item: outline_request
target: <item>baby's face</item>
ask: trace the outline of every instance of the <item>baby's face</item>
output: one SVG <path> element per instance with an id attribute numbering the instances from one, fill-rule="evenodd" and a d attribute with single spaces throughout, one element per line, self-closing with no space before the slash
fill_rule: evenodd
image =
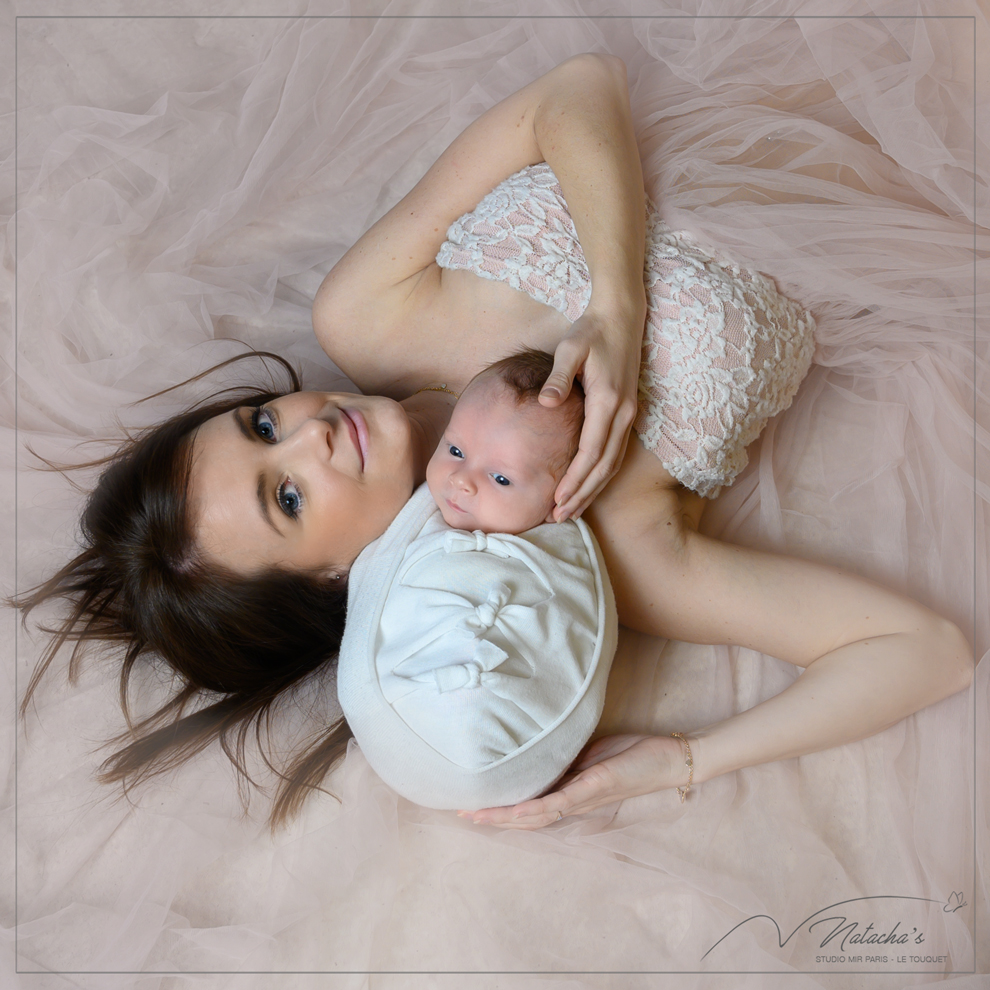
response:
<path id="1" fill-rule="evenodd" d="M 449 424 L 427 468 L 427 483 L 447 525 L 460 529 L 517 534 L 551 519 L 557 481 L 547 466 L 567 441 L 551 432 L 558 419 L 551 411 L 530 403 L 518 404 L 501 383 L 478 383 L 471 386 L 456 405 Z"/>

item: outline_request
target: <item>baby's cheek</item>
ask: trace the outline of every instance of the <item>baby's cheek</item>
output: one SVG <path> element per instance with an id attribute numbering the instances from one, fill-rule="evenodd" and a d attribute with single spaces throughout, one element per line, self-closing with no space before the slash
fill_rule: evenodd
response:
<path id="1" fill-rule="evenodd" d="M 558 483 L 552 476 L 549 476 L 542 491 L 542 507 L 545 515 L 549 514 L 554 508 L 556 504 L 555 495 Z"/>
<path id="2" fill-rule="evenodd" d="M 431 494 L 433 494 L 435 504 L 440 511 L 442 517 L 445 523 L 453 528 L 461 529 L 465 528 L 465 522 L 463 517 L 457 518 L 458 514 L 448 506 L 443 498 L 433 492 L 431 487 Z"/>
<path id="3" fill-rule="evenodd" d="M 431 471 L 428 464 L 426 481 L 431 495 L 445 522 L 449 525 L 458 528 L 457 522 L 452 519 L 453 512 L 442 497 L 442 476 L 439 471 Z"/>
<path id="4" fill-rule="evenodd" d="M 545 510 L 534 500 L 530 499 L 523 503 L 517 504 L 511 513 L 507 514 L 500 521 L 500 525 L 494 529 L 512 534 L 519 534 L 542 524 L 549 510 Z"/>
<path id="5" fill-rule="evenodd" d="M 465 526 L 464 522 L 455 518 L 456 514 L 443 504 L 438 502 L 437 504 L 444 522 L 449 526 L 456 529 L 463 529 Z"/>

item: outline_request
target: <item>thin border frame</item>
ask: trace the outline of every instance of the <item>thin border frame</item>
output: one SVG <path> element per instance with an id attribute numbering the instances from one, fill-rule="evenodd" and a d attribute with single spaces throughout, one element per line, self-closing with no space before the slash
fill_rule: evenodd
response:
<path id="1" fill-rule="evenodd" d="M 974 545 L 972 610 L 975 633 L 978 572 L 975 548 L 979 502 L 977 491 L 978 464 L 976 371 L 978 363 L 977 304 L 977 258 L 978 236 L 977 211 L 977 72 L 976 15 L 542 15 L 109 15 L 16 15 L 14 34 L 14 397 L 14 597 L 18 597 L 19 545 L 17 538 L 19 455 L 19 394 L 18 215 L 19 191 L 18 146 L 19 105 L 18 98 L 18 29 L 21 21 L 52 20 L 349 20 L 591 20 L 881 20 L 970 20 L 973 38 L 973 382 L 973 534 Z M 136 975 L 140 976 L 225 975 L 651 975 L 977 975 L 977 806 L 978 780 L 977 767 L 979 725 L 977 720 L 976 693 L 973 689 L 973 783 L 972 916 L 973 968 L 968 970 L 730 970 L 477 970 L 259 970 L 23 970 L 18 968 L 18 789 L 19 733 L 15 722 L 14 757 L 14 939 L 15 975 Z M 19 697 L 18 670 L 19 622 L 14 622 L 15 700 Z"/>

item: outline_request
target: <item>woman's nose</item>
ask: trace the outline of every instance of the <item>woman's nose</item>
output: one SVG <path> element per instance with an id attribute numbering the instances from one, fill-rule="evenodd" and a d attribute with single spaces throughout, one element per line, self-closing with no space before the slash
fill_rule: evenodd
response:
<path id="1" fill-rule="evenodd" d="M 330 424 L 323 420 L 310 418 L 298 425 L 283 441 L 283 450 L 287 446 L 300 448 L 329 456 L 333 451 L 332 430 Z"/>

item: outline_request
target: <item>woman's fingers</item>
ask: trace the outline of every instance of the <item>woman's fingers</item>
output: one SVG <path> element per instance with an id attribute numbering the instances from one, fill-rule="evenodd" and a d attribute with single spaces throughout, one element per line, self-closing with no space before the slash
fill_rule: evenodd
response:
<path id="1" fill-rule="evenodd" d="M 567 335 L 558 345 L 553 356 L 553 368 L 541 390 L 539 400 L 542 405 L 552 408 L 561 404 L 567 397 L 570 392 L 574 378 L 580 373 L 588 356 L 588 347 L 576 339 L 571 335 Z"/>
<path id="2" fill-rule="evenodd" d="M 473 824 L 484 824 L 512 828 L 525 828 L 542 827 L 560 819 L 565 814 L 566 802 L 561 792 L 555 792 L 550 795 L 517 805 L 483 809 L 477 812 L 457 812 L 460 817 L 470 818 Z"/>
<path id="3" fill-rule="evenodd" d="M 626 734 L 601 737 L 587 745 L 552 792 L 513 806 L 486 808 L 475 812 L 459 811 L 458 816 L 471 819 L 474 824 L 487 824 L 502 828 L 531 829 L 542 828 L 570 815 L 582 814 L 630 795 L 622 794 L 624 773 L 621 764 L 617 762 L 625 752 L 654 737 Z M 637 793 L 645 793 L 641 788 Z"/>
<path id="4" fill-rule="evenodd" d="M 553 359 L 553 368 L 541 390 L 539 400 L 542 405 L 552 408 L 564 402 L 570 392 L 574 378 L 580 373 L 588 357 L 588 347 L 571 333 L 561 340 L 554 352 Z"/>
<path id="5" fill-rule="evenodd" d="M 544 796 L 510 807 L 485 809 L 470 816 L 475 824 L 487 824 L 501 828 L 530 830 L 545 827 L 573 814 L 582 814 L 616 799 L 602 796 L 603 780 L 601 774 L 590 773 L 579 775 L 562 788 Z"/>
<path id="6" fill-rule="evenodd" d="M 477 824 L 489 824 L 496 827 L 533 830 L 544 827 L 571 815 L 580 815 L 618 801 L 663 787 L 676 786 L 680 781 L 664 772 L 669 761 L 657 752 L 658 748 L 665 752 L 680 745 L 676 740 L 638 735 L 620 735 L 600 738 L 591 744 L 579 758 L 572 769 L 573 775 L 564 778 L 555 791 L 515 806 L 484 809 L 474 813 L 459 813 L 464 817 L 469 817 Z"/>
<path id="7" fill-rule="evenodd" d="M 569 773 L 573 775 L 591 766 L 616 755 L 630 748 L 649 736 L 639 734 L 618 734 L 600 737 L 586 746 L 571 766 Z"/>
<path id="8" fill-rule="evenodd" d="M 615 474 L 622 463 L 629 437 L 629 429 L 635 416 L 635 402 L 619 402 L 606 426 L 607 432 L 604 443 L 600 444 L 597 435 L 603 416 L 593 416 L 591 412 L 587 413 L 578 453 L 559 484 L 556 495 L 555 517 L 558 521 L 579 516 Z M 585 431 L 592 432 L 585 450 Z"/>
<path id="9" fill-rule="evenodd" d="M 574 377 L 580 375 L 585 394 L 585 418 L 580 437 L 578 450 L 556 490 L 553 517 L 559 521 L 581 514 L 617 471 L 624 455 L 629 433 L 636 411 L 640 329 L 634 333 L 625 328 L 621 331 L 598 315 L 586 313 L 573 324 L 569 333 L 558 345 L 554 355 L 554 367 L 541 392 L 540 403 L 549 407 L 559 405 L 569 394 Z"/>

